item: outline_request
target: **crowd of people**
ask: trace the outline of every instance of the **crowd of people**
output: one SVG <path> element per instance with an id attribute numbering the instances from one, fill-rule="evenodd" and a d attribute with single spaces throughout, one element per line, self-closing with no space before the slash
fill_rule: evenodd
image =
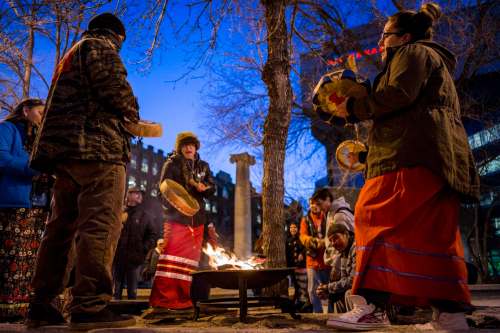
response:
<path id="1" fill-rule="evenodd" d="M 69 315 L 69 326 L 74 329 L 129 326 L 136 322 L 132 316 L 114 312 L 109 305 L 112 298 L 120 299 L 126 284 L 128 299 L 136 299 L 138 279 L 152 282 L 150 303 L 154 311 L 177 313 L 192 310 L 191 288 L 192 279 L 190 273 L 203 266 L 202 247 L 205 241 L 217 245 L 217 234 L 201 208 L 190 215 L 168 200 L 162 198 L 166 213 L 161 237 L 144 203 L 144 194 L 140 188 L 132 187 L 126 192 L 125 175 L 130 156 L 130 134 L 124 123 L 139 121 L 138 105 L 119 54 L 127 33 L 122 22 L 114 14 L 105 13 L 92 18 L 84 35 L 64 56 L 56 69 L 46 102 L 36 99 L 24 99 L 0 125 L 0 268 L 0 317 L 3 321 L 25 319 L 29 327 L 63 324 L 67 321 L 56 301 L 67 288 L 71 290 L 65 309 Z M 452 75 L 456 60 L 452 53 L 432 40 L 432 26 L 442 13 L 438 5 L 426 2 L 418 12 L 401 11 L 390 17 L 384 27 L 379 44 L 383 49 L 384 70 L 376 77 L 371 93 L 364 97 L 350 97 L 338 105 L 332 116 L 351 123 L 372 120 L 365 171 L 366 180 L 353 210 L 343 197 L 335 197 L 327 187 L 317 190 L 309 200 L 309 210 L 301 220 L 290 223 L 286 245 L 287 265 L 296 269 L 291 279 L 295 292 L 293 299 L 300 312 L 333 313 L 326 324 L 337 329 L 368 330 L 389 327 L 388 308 L 391 304 L 433 307 L 433 320 L 421 329 L 467 329 L 464 313 L 472 308 L 458 223 L 460 201 L 478 199 L 479 180 L 460 116 L 460 109 Z M 216 191 L 209 165 L 199 157 L 200 141 L 193 132 L 178 133 L 174 149 L 163 166 L 160 182 L 175 181 L 200 205 Z"/>

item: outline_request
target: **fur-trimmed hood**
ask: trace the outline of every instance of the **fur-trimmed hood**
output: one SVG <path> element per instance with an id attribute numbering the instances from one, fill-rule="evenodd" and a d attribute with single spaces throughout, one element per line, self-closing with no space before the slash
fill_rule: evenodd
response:
<path id="1" fill-rule="evenodd" d="M 175 151 L 180 154 L 182 145 L 188 144 L 191 143 L 195 144 L 197 152 L 199 150 L 200 146 L 200 142 L 198 138 L 193 132 L 187 131 L 186 132 L 182 132 L 178 133 L 177 138 L 176 136 Z"/>

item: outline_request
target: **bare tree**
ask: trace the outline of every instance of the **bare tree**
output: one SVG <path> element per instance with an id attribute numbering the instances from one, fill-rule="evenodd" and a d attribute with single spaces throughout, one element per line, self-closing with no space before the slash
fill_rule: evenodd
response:
<path id="1" fill-rule="evenodd" d="M 36 45 L 37 41 L 47 41 L 53 46 L 54 66 L 58 63 L 61 57 L 77 40 L 82 31 L 81 25 L 85 17 L 91 16 L 108 1 L 72 0 L 68 1 L 46 0 L 16 1 L 10 0 L 0 5 L 0 104 L 3 109 L 9 111 L 12 105 L 16 104 L 20 99 L 26 98 L 34 94 L 33 88 L 39 91 L 39 95 L 44 96 L 48 90 L 50 78 L 46 78 L 41 67 L 46 65 L 46 61 L 39 60 L 39 65 Z M 32 76 L 36 74 L 36 80 Z"/>
<path id="2" fill-rule="evenodd" d="M 217 92 L 212 92 L 221 103 L 212 104 L 217 110 L 217 125 L 213 127 L 221 140 L 234 139 L 263 149 L 263 163 L 262 196 L 264 222 L 264 246 L 270 267 L 277 267 L 285 265 L 284 242 L 284 163 L 291 117 L 295 99 L 292 92 L 291 73 L 293 59 L 291 48 L 291 32 L 289 28 L 296 16 L 298 3 L 284 0 L 244 3 L 233 6 L 223 1 L 216 6 L 213 1 L 201 1 L 188 6 L 193 19 L 186 30 L 191 33 L 194 26 L 200 32 L 196 46 L 202 40 L 205 46 L 202 50 L 213 50 L 219 42 L 217 38 L 218 31 L 224 23 L 221 18 L 238 20 L 242 18 L 249 24 L 243 27 L 253 34 L 252 45 L 256 46 L 251 50 L 252 56 L 238 56 L 235 67 L 240 73 L 230 76 L 225 76 L 227 67 L 217 68 L 214 75 L 226 80 L 224 87 L 216 86 Z M 203 35 L 204 27 L 202 22 L 208 23 L 211 28 L 207 35 Z M 162 40 L 154 38 L 150 50 Z M 305 127 L 296 126 L 292 130 L 303 131 Z M 284 292 L 278 288 L 270 292 L 277 294 Z M 241 75 L 252 71 L 251 77 Z M 301 115 L 304 125 L 307 119 Z M 241 12 L 239 5 L 246 7 Z M 203 51 L 200 59 L 205 59 Z M 227 90 L 228 85 L 234 89 Z M 213 13 L 223 14 L 218 16 Z"/>
<path id="3" fill-rule="evenodd" d="M 264 127 L 263 145 L 264 149 L 264 173 L 262 183 L 264 248 L 268 259 L 267 263 L 269 267 L 285 267 L 284 208 L 283 204 L 284 194 L 284 168 L 286 145 L 291 114 L 293 98 L 290 79 L 290 66 L 289 36 L 287 28 L 286 15 L 287 0 L 261 0 L 264 11 L 267 32 L 266 36 L 267 42 L 267 59 L 263 70 L 262 79 L 267 87 L 269 99 L 269 108 Z M 281 291 L 279 288 L 272 293 L 280 295 Z"/>

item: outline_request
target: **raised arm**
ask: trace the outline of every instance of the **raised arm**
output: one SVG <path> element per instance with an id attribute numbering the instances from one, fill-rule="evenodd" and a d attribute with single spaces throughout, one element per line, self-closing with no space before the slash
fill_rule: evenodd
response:
<path id="1" fill-rule="evenodd" d="M 431 59 L 428 55 L 428 51 L 422 46 L 414 45 L 406 45 L 397 50 L 387 69 L 388 81 L 383 87 L 377 89 L 369 96 L 362 98 L 349 98 L 347 105 L 347 110 L 351 119 L 356 118 L 360 121 L 379 118 L 379 117 L 403 110 L 415 102 L 431 73 L 432 66 L 430 64 Z"/>

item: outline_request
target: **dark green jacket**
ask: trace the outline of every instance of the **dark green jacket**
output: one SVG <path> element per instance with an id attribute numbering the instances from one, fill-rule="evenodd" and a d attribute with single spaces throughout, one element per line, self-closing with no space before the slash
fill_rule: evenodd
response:
<path id="1" fill-rule="evenodd" d="M 31 164 L 33 168 L 50 172 L 54 170 L 54 165 L 61 161 L 71 159 L 82 160 L 105 161 L 116 163 L 125 163 L 129 161 L 130 149 L 130 136 L 123 128 L 124 117 L 134 122 L 138 120 L 138 106 L 127 78 L 127 73 L 118 53 L 121 45 L 116 35 L 108 30 L 86 32 L 81 40 L 67 52 L 57 67 L 53 79 L 51 93 L 47 100 L 46 112 L 36 140 L 31 159 Z"/>
<path id="2" fill-rule="evenodd" d="M 349 98 L 347 107 L 350 121 L 374 120 L 369 137 L 369 150 L 367 158 L 367 178 L 371 178 L 406 167 L 423 166 L 445 179 L 451 188 L 468 197 L 479 198 L 479 179 L 465 130 L 461 120 L 459 101 L 452 76 L 456 61 L 454 55 L 439 44 L 429 41 L 419 41 L 387 50 L 387 61 L 384 69 L 375 80 L 372 94 L 364 98 Z"/>

